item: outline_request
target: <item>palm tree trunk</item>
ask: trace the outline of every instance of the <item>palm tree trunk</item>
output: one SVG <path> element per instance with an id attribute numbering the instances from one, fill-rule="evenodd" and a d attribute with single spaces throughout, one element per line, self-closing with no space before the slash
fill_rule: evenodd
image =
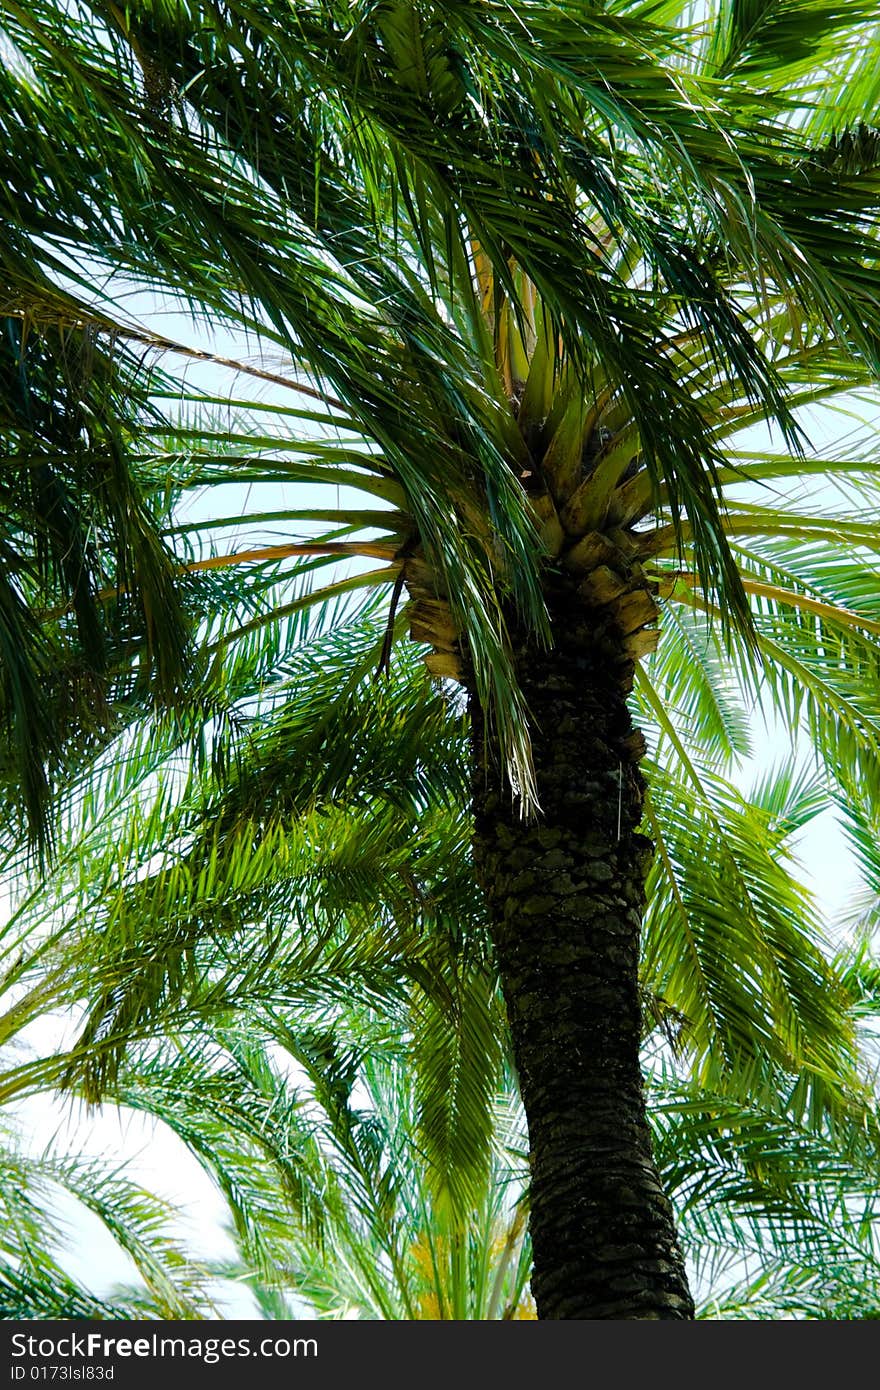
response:
<path id="1" fill-rule="evenodd" d="M 514 652 L 529 709 L 541 816 L 524 821 L 502 780 L 477 702 L 471 699 L 475 779 L 475 859 L 488 904 L 529 1130 L 531 1173 L 531 1229 L 534 1253 L 532 1289 L 540 1319 L 689 1319 L 694 1313 L 670 1208 L 654 1167 L 639 1058 L 641 1015 L 638 991 L 639 934 L 652 844 L 638 833 L 644 784 L 636 764 L 644 741 L 633 730 L 626 700 L 634 672 L 619 631 L 601 609 L 588 610 L 572 585 L 555 576 L 546 586 L 555 644 L 546 651 L 514 632 Z"/>

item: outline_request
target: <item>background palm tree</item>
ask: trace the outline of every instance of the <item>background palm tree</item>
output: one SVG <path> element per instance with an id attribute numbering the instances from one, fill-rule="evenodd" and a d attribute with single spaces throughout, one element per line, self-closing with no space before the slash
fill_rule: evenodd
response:
<path id="1" fill-rule="evenodd" d="M 59 1319 L 193 1319 L 218 1315 L 209 1290 L 209 1270 L 194 1259 L 171 1227 L 177 1214 L 171 1204 L 146 1191 L 111 1164 L 85 1155 L 64 1152 L 55 1145 L 39 1156 L 25 1148 L 14 1124 L 4 1115 L 0 1153 L 0 1207 L 3 1233 L 0 1245 L 0 1317 L 4 1320 Z M 98 1294 L 88 1286 L 91 1281 L 71 1273 L 67 1257 L 73 1246 L 85 1211 L 97 1220 L 129 1259 L 138 1286 Z"/>
<path id="2" fill-rule="evenodd" d="M 378 667 L 399 631 L 427 643 L 432 671 L 463 680 L 471 698 L 476 846 L 529 1122 L 535 1293 L 542 1317 L 683 1317 L 692 1311 L 668 1205 L 658 1183 L 642 1096 L 637 958 L 650 844 L 642 834 L 644 784 L 628 700 L 638 661 L 656 644 L 659 603 L 718 618 L 702 646 L 691 616 L 665 621 L 705 655 L 704 696 L 722 639 L 753 684 L 770 681 L 783 710 L 802 712 L 844 789 L 857 777 L 877 788 L 875 529 L 823 496 L 781 517 L 765 486 L 792 489 L 828 464 L 802 455 L 797 407 L 869 382 L 876 367 L 876 137 L 845 118 L 873 112 L 872 16 L 798 12 L 802 41 L 767 8 L 713 12 L 702 30 L 683 29 L 676 8 L 649 21 L 637 7 L 604 12 L 578 4 L 505 7 L 306 5 L 296 18 L 268 1 L 259 7 L 140 8 L 136 22 L 108 3 L 79 9 L 5 4 L 4 147 L 15 233 L 4 256 L 13 319 L 56 323 L 157 348 L 168 342 L 123 318 L 113 301 L 125 273 L 187 299 L 198 312 L 245 328 L 262 348 L 255 379 L 282 379 L 309 404 L 259 414 L 259 402 L 229 403 L 219 428 L 205 392 L 173 439 L 154 436 L 143 467 L 163 466 L 168 487 L 305 478 L 364 491 L 373 506 L 275 507 L 251 520 L 311 532 L 247 550 L 249 615 L 208 636 L 215 690 L 225 650 L 304 605 L 278 561 L 300 554 L 380 560 L 382 569 L 315 587 L 311 602 L 351 587 L 390 584 L 393 598 Z M 825 1104 L 828 1048 L 839 1062 L 847 1038 L 830 993 L 811 992 L 824 967 L 804 936 L 790 953 L 775 923 L 744 994 L 772 997 L 776 1043 L 797 1059 L 813 1105 Z M 638 690 L 696 797 L 706 791 L 650 675 Z M 686 969 L 670 967 L 670 995 L 707 999 L 694 968 L 718 938 L 692 944 Z M 872 468 L 857 454 L 832 469 L 877 504 Z M 714 1056 L 735 1075 L 756 1047 L 742 1028 Z M 784 442 L 773 449 L 743 437 L 745 426 L 772 418 Z M 243 559 L 207 553 L 180 559 L 204 575 Z M 828 53 L 856 28 L 859 57 L 835 66 Z M 210 524 L 182 522 L 177 544 L 211 537 Z M 102 299 L 83 293 L 107 265 L 117 271 Z M 825 1001 L 812 1013 L 809 1048 L 800 1004 L 807 994 Z M 39 608 L 39 572 L 19 588 Z M 807 111 L 821 69 L 826 100 Z M 660 846 L 667 884 L 676 881 L 672 856 Z M 297 367 L 269 362 L 279 348 Z"/>

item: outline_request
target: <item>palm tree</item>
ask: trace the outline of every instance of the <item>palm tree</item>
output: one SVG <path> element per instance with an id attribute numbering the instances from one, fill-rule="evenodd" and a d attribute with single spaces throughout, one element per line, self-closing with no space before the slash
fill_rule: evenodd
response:
<path id="1" fill-rule="evenodd" d="M 170 430 L 142 425 L 133 464 L 174 488 L 309 481 L 362 492 L 371 505 L 242 504 L 173 526 L 182 564 L 195 576 L 252 566 L 247 615 L 208 636 L 214 657 L 311 603 L 360 586 L 392 589 L 379 670 L 400 634 L 427 645 L 428 669 L 468 691 L 476 855 L 529 1125 L 534 1293 L 540 1317 L 690 1317 L 693 1312 L 668 1202 L 655 1171 L 640 1070 L 639 936 L 648 871 L 676 882 L 667 845 L 649 870 L 660 826 L 638 767 L 646 748 L 628 702 L 633 686 L 695 795 L 705 795 L 653 672 L 639 664 L 657 643 L 661 613 L 670 652 L 692 646 L 698 656 L 669 687 L 723 719 L 714 677 L 726 649 L 751 687 L 767 685 L 781 710 L 805 720 L 839 784 L 876 786 L 878 625 L 874 576 L 876 480 L 862 452 L 830 459 L 806 449 L 802 407 L 871 383 L 878 359 L 874 293 L 877 138 L 857 120 L 873 116 L 876 27 L 870 15 L 797 10 L 798 42 L 770 7 L 718 7 L 695 29 L 677 7 L 504 6 L 302 4 L 162 7 L 4 3 L 3 156 L 14 236 L 4 248 L 10 318 L 184 355 L 185 347 L 122 313 L 126 282 L 182 298 L 200 315 L 247 332 L 260 355 L 234 378 L 294 393 L 270 400 L 183 389 L 193 413 Z M 798 1005 L 822 970 L 808 944 L 792 957 L 775 934 L 754 964 L 734 939 L 722 989 L 772 998 L 776 1031 L 820 1095 L 829 1069 L 807 1040 Z M 668 997 L 689 1003 L 708 1037 L 719 1011 L 697 970 L 717 942 L 719 921 L 667 970 Z M 290 590 L 290 559 L 379 561 L 304 594 Z M 716 1039 L 715 1065 L 736 1072 L 757 1046 L 745 1027 Z M 823 475 L 860 489 L 857 515 L 823 493 L 798 499 L 798 488 Z M 22 565 L 18 593 L 45 619 L 40 572 Z M 810 1022 L 843 1046 L 830 996 Z M 221 542 L 246 509 L 251 540 L 237 553 Z M 47 620 L 68 636 L 70 609 L 54 607 Z M 834 59 L 843 38 L 858 33 L 854 60 Z M 283 529 L 272 545 L 257 538 L 266 525 Z M 770 420 L 779 438 L 747 433 Z"/>
<path id="2" fill-rule="evenodd" d="M 270 1051 L 254 1045 L 252 1027 L 207 1030 L 184 1049 L 144 1052 L 129 1059 L 120 1089 L 126 1103 L 158 1115 L 189 1143 L 228 1194 L 240 1258 L 214 1272 L 250 1285 L 265 1318 L 516 1319 L 536 1316 L 528 1288 L 530 1252 L 526 1229 L 528 1168 L 521 1104 L 509 1089 L 495 1097 L 491 1159 L 463 1202 L 443 1187 L 436 1165 L 428 1163 L 419 1131 L 419 1086 L 413 1084 L 413 1049 L 394 1021 L 337 1016 L 330 1028 L 310 1026 L 306 1013 L 286 1011 Z M 784 1097 L 770 1093 L 739 1103 L 657 1065 L 647 1067 L 647 1083 L 659 1172 L 676 1205 L 688 1263 L 696 1278 L 697 1315 L 704 1318 L 863 1318 L 876 1312 L 880 1266 L 874 1218 L 876 1147 L 871 1154 L 834 1125 L 820 1133 L 796 1120 Z"/>
<path id="3" fill-rule="evenodd" d="M 315 1311 L 320 1317 L 479 1318 L 534 1316 L 526 1289 L 529 1267 L 524 1201 L 528 1172 L 520 1106 L 506 1076 L 498 1099 L 485 1089 L 485 1019 L 491 979 L 475 955 L 457 961 L 457 1027 L 450 1027 L 449 1008 L 416 984 L 377 1010 L 328 991 L 320 1002 L 305 989 L 298 1002 L 283 960 L 266 966 L 229 1008 L 218 999 L 240 975 L 232 965 L 214 933 L 214 1000 L 192 998 L 183 1023 L 167 1040 L 128 1044 L 115 1089 L 121 1101 L 168 1124 L 216 1180 L 228 1201 L 241 1261 L 214 1272 L 251 1283 L 264 1316 L 285 1318 Z M 671 1018 L 655 998 L 656 1024 L 644 1055 L 659 1172 L 676 1205 L 691 1268 L 699 1275 L 700 1317 L 864 1317 L 875 1307 L 879 1265 L 874 1226 L 876 1141 L 849 1126 L 817 1123 L 799 1113 L 796 1094 L 753 1079 L 747 1100 L 690 1077 L 687 1055 L 679 1049 L 673 1066 L 662 1042 Z M 35 1315 L 48 1315 L 64 1294 L 55 1275 L 38 1296 Z M 280 906 L 276 878 L 263 899 L 289 920 L 292 902 Z M 340 946 L 338 928 L 323 941 L 330 974 Z M 143 988 L 144 976 L 130 959 L 128 989 Z M 88 942 L 87 956 L 98 961 L 105 938 Z M 863 1011 L 870 998 L 862 991 L 849 1005 Z M 90 1205 L 102 1206 L 90 1172 Z M 119 957 L 103 969 L 120 980 Z M 462 852 L 454 843 L 446 851 L 450 866 Z M 9 1229 L 22 1219 L 13 1200 Z M 313 959 L 310 975 L 313 987 L 322 976 Z M 210 896 L 199 903 L 202 916 L 210 912 Z M 143 897 L 155 901 L 156 884 Z"/>
<path id="4" fill-rule="evenodd" d="M 156 771 L 176 764 L 179 741 L 150 729 L 149 747 L 127 742 L 128 760 L 71 801 L 80 818 L 59 845 L 56 897 L 43 884 L 7 927 L 6 954 L 31 956 L 30 991 L 3 1018 L 6 1034 L 77 998 L 92 1006 L 71 1050 L 28 1063 L 9 1054 L 0 1092 L 14 1096 L 58 1082 L 105 1092 L 167 1124 L 214 1178 L 227 1199 L 242 1260 L 220 1273 L 252 1283 L 264 1316 L 480 1318 L 530 1316 L 524 1196 L 528 1171 L 520 1108 L 502 1057 L 503 1017 L 467 852 L 467 788 L 449 804 L 466 723 L 409 661 L 384 692 L 366 680 L 328 716 L 326 685 L 373 647 L 369 624 L 329 635 L 303 630 L 283 677 L 289 696 L 254 716 L 237 786 L 205 769 L 200 785 L 169 796 Z M 647 1034 L 642 1049 L 658 1172 L 676 1207 L 703 1317 L 861 1316 L 876 1303 L 877 1254 L 872 1233 L 877 1140 L 871 1088 L 861 1118 L 851 1096 L 819 1108 L 804 1103 L 817 1084 L 812 1058 L 797 1075 L 785 1021 L 767 997 L 730 996 L 724 962 L 705 952 L 708 993 L 728 1034 L 753 1017 L 766 1033 L 748 1068 L 710 1067 L 701 1013 L 689 1019 L 642 981 Z M 678 894 L 691 905 L 685 933 L 659 884 L 652 888 L 643 967 L 679 957 L 687 932 L 709 934 L 725 878 L 748 877 L 752 897 L 727 917 L 761 955 L 780 932 L 780 957 L 811 958 L 809 904 L 785 870 L 788 841 L 826 803 L 814 779 L 781 770 L 745 802 L 717 781 L 710 809 L 691 798 L 683 832 L 669 806 L 680 796 L 678 772 L 659 769 L 652 786 Z M 876 968 L 863 949 L 819 970 L 800 1011 L 810 1044 L 835 1061 L 816 1015 L 828 990 L 850 1017 L 876 1018 Z M 725 831 L 694 854 L 691 828 L 709 809 Z M 65 1293 L 47 1279 L 34 1304 L 45 1316 Z"/>
<path id="5" fill-rule="evenodd" d="M 283 1289 L 324 1316 L 523 1316 L 529 1251 L 524 1229 L 525 1150 L 506 1139 L 519 1106 L 502 1063 L 506 1029 L 468 847 L 470 820 L 464 762 L 468 721 L 422 673 L 415 648 L 378 689 L 367 668 L 385 619 L 368 610 L 329 630 L 307 609 L 285 657 L 228 667 L 229 693 L 263 692 L 251 711 L 234 774 L 182 758 L 179 726 L 131 728 L 72 792 L 52 878 L 25 889 L 2 934 L 11 1003 L 1 1021 L 7 1056 L 0 1093 L 7 1102 L 60 1083 L 93 1100 L 107 1093 L 169 1125 L 215 1179 L 228 1201 L 243 1261 L 233 1276 L 252 1279 L 266 1316 L 290 1316 Z M 660 1175 L 679 1212 L 689 1257 L 711 1316 L 729 1315 L 746 1298 L 726 1270 L 750 1270 L 755 1309 L 821 1308 L 823 1270 L 858 1266 L 864 1297 L 874 1276 L 868 1223 L 876 1148 L 869 1088 L 860 1105 L 846 1084 L 850 1019 L 872 1013 L 870 958 L 834 965 L 817 950 L 809 902 L 787 868 L 790 837 L 828 802 L 816 779 L 782 769 L 743 800 L 695 740 L 687 770 L 659 763 L 651 780 L 654 812 L 663 831 L 664 872 L 651 882 L 642 977 L 648 1086 Z M 87 1010 L 60 1054 L 25 1058 L 13 1047 L 33 1023 L 76 1002 Z M 703 988 L 681 997 L 675 975 L 689 942 L 697 948 Z M 781 1008 L 773 975 L 794 958 L 810 968 Z M 737 950 L 766 969 L 730 979 Z M 736 1067 L 725 1056 L 743 1032 L 753 1040 Z M 723 705 L 729 730 L 743 721 L 733 691 Z M 343 694 L 339 678 L 361 665 L 367 676 Z M 706 784 L 697 796 L 688 779 L 697 761 Z M 654 672 L 674 720 L 680 703 Z M 859 1296 L 851 1278 L 840 1295 Z"/>
<path id="6" fill-rule="evenodd" d="M 321 1231 L 314 1230 L 292 1203 L 275 1220 L 281 1239 L 268 1264 L 239 1231 L 240 1258 L 223 1272 L 250 1282 L 265 1316 L 285 1318 L 311 1308 L 318 1316 L 393 1319 L 523 1319 L 537 1316 L 528 1288 L 531 1254 L 526 1230 L 528 1170 L 522 1110 L 514 1097 L 498 1101 L 493 1160 L 472 1209 L 463 1212 L 440 1203 L 420 1145 L 407 1123 L 413 1100 L 404 1059 L 363 1055 L 358 1068 L 348 1053 L 348 1105 L 333 1106 L 312 1129 L 312 1179 L 322 1190 Z M 838 1129 L 819 1134 L 797 1123 L 779 1096 L 739 1103 L 648 1067 L 646 1085 L 659 1173 L 679 1216 L 681 1238 L 695 1285 L 696 1316 L 706 1319 L 863 1319 L 877 1316 L 880 1269 L 875 1227 L 876 1198 L 871 1159 L 864 1162 Z M 263 1182 L 263 1216 L 277 1209 L 282 1188 L 264 1159 L 250 1171 Z M 145 1076 L 139 1091 L 142 1102 L 150 1097 L 152 1081 Z M 328 1048 L 322 1063 L 338 1061 Z M 161 1080 L 154 1101 L 161 1108 Z"/>

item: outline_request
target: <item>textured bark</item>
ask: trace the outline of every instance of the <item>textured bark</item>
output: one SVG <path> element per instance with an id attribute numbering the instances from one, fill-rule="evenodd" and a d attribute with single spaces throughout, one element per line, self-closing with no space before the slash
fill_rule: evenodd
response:
<path id="1" fill-rule="evenodd" d="M 694 1314 L 671 1212 L 653 1162 L 639 1059 L 641 1024 L 637 973 L 644 886 L 653 846 L 637 833 L 644 786 L 636 763 L 642 749 L 625 703 L 634 668 L 625 655 L 622 632 L 607 608 L 590 608 L 564 579 L 549 578 L 546 594 L 556 641 L 549 652 L 513 637 L 520 680 L 529 706 L 541 815 L 532 822 L 522 821 L 498 770 L 476 701 L 471 700 L 475 768 L 475 857 L 488 902 L 529 1131 L 531 1170 L 531 1229 L 534 1251 L 533 1289 L 539 1317 L 553 1319 L 688 1319 Z"/>

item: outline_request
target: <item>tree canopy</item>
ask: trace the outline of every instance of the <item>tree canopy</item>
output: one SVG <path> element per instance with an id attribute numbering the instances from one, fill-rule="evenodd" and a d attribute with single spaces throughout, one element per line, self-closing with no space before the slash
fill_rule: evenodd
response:
<path id="1" fill-rule="evenodd" d="M 786 868 L 788 837 L 830 789 L 851 805 L 856 842 L 876 823 L 879 717 L 876 448 L 869 427 L 829 446 L 819 408 L 877 407 L 877 17 L 870 6 L 621 4 L 259 3 L 14 5 L 0 2 L 4 302 L 2 429 L 7 461 L 0 613 L 0 694 L 10 874 L 26 872 L 20 833 L 57 865 L 54 919 L 42 884 L 22 898 L 8 927 L 9 1034 L 56 998 L 82 1002 L 86 1021 L 65 1071 L 23 1066 L 6 1093 L 55 1075 L 97 1098 L 117 1082 L 129 1046 L 158 1029 L 236 1007 L 279 960 L 305 993 L 356 973 L 364 1001 L 407 982 L 440 987 L 471 951 L 499 978 L 529 1125 L 535 1284 L 540 1316 L 689 1317 L 692 1309 L 668 1207 L 655 1179 L 637 1055 L 646 1008 L 680 1035 L 699 1085 L 740 1101 L 775 1087 L 798 1123 L 872 1125 L 860 1067 L 852 976 L 829 960 L 815 913 Z M 819 777 L 769 776 L 748 800 L 729 776 L 748 743 L 745 712 L 759 699 L 813 741 Z M 374 617 L 309 657 L 308 618 L 361 591 Z M 470 729 L 451 689 L 392 686 L 393 647 L 408 636 L 437 681 L 464 685 Z M 489 1012 L 473 1037 L 488 1094 L 499 1051 Z M 484 921 L 472 934 L 472 884 L 449 851 L 471 838 Z M 446 758 L 429 774 L 419 762 L 422 723 L 438 719 Z M 476 1105 L 424 1129 L 429 1144 L 485 1113 Z M 101 969 L 75 942 L 84 922 L 102 934 Z M 271 926 L 279 894 L 295 916 Z M 161 312 L 189 314 L 166 333 Z"/>

